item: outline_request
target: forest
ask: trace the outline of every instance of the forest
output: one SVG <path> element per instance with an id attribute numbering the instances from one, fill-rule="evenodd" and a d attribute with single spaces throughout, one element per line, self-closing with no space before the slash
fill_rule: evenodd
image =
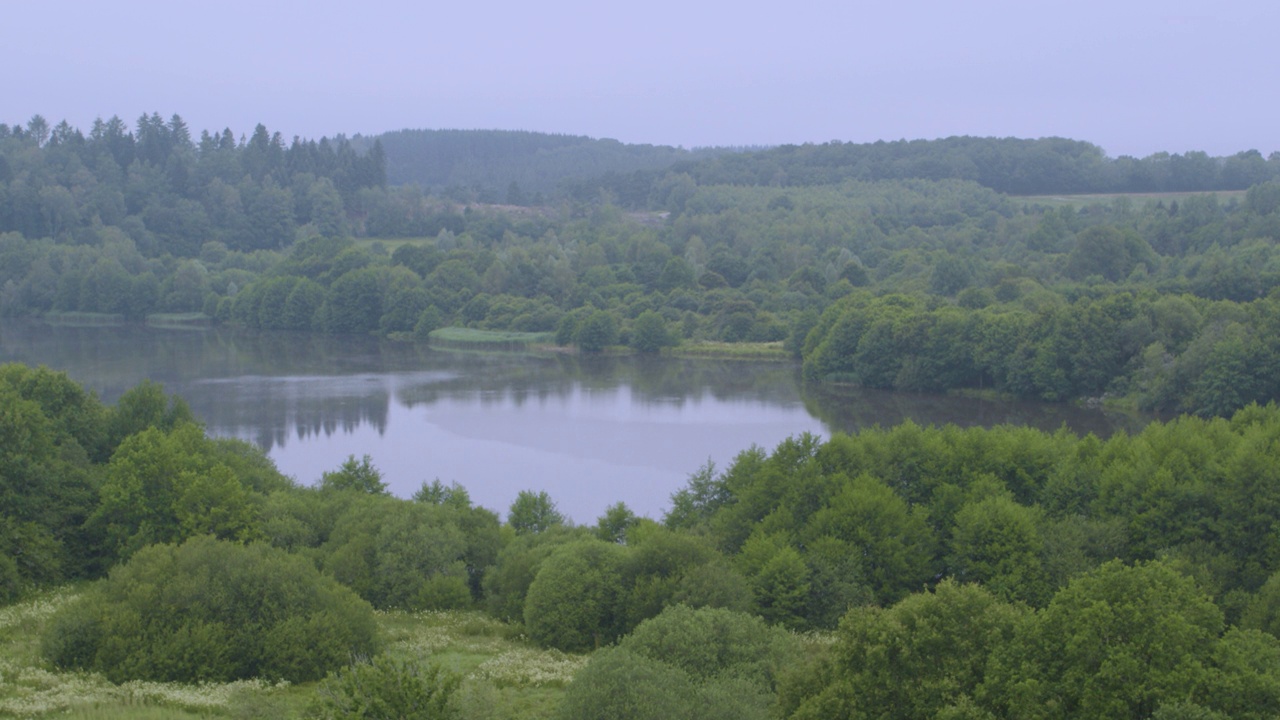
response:
<path id="1" fill-rule="evenodd" d="M 0 365 L 0 715 L 92 717 L 1021 718 L 1262 718 L 1280 715 L 1280 337 L 1280 155 L 1109 157 L 1083 141 L 976 138 L 689 151 L 529 133 L 419 131 L 289 142 L 259 124 L 250 137 L 190 131 L 180 117 L 98 121 L 88 133 L 41 118 L 0 127 L 0 314 L 59 322 L 223 324 L 260 330 L 375 335 L 428 344 L 451 332 L 501 331 L 586 353 L 762 353 L 799 366 L 807 382 L 1145 408 L 1169 419 L 1105 439 L 1021 428 L 892 427 L 745 449 L 727 466 L 694 468 L 662 518 L 640 518 L 619 502 L 591 524 L 571 524 L 545 492 L 522 491 L 503 515 L 473 503 L 464 487 L 426 481 L 412 498 L 391 497 L 370 457 L 352 457 L 308 487 L 282 475 L 255 445 L 210 437 L 182 400 L 148 381 L 109 405 L 59 371 Z"/>

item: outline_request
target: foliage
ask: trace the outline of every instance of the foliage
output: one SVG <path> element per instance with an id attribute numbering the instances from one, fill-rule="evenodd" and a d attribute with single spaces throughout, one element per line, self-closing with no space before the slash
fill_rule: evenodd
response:
<path id="1" fill-rule="evenodd" d="M 590 664 L 578 674 L 560 710 L 559 716 L 565 720 L 585 720 L 606 717 L 622 720 L 662 720 L 693 717 L 690 709 L 694 702 L 694 694 L 691 682 L 681 671 L 660 661 L 637 655 L 620 648 L 606 648 L 595 653 Z"/>
<path id="2" fill-rule="evenodd" d="M 637 352 L 651 354 L 659 352 L 661 349 L 675 344 L 667 328 L 665 319 L 658 312 L 651 310 L 645 310 L 633 323 L 630 346 Z"/>
<path id="3" fill-rule="evenodd" d="M 1022 139 L 1012 138 L 953 137 L 931 141 L 917 140 L 860 144 L 835 142 L 822 144 L 785 145 L 755 153 L 725 154 L 680 167 L 698 183 L 766 185 L 782 177 L 789 186 L 829 184 L 848 178 L 870 179 L 911 178 L 955 178 L 975 180 L 998 191 L 1021 195 L 1123 192 L 1196 191 L 1245 187 L 1274 176 L 1274 168 L 1255 151 L 1242 152 L 1229 158 L 1213 159 L 1201 151 L 1178 154 L 1159 153 L 1143 159 L 1128 157 L 1107 159 L 1100 148 L 1089 143 L 1061 138 Z"/>
<path id="4" fill-rule="evenodd" d="M 206 439 L 183 400 L 167 396 L 158 384 L 146 382 L 124 393 L 115 407 L 106 407 L 63 373 L 14 365 L 0 366 L 0 516 L 0 597 L 13 598 L 35 587 L 103 573 L 109 563 L 152 541 L 176 541 L 201 533 L 239 539 L 256 538 L 258 507 L 265 493 L 291 486 L 259 450 L 239 441 Z"/>
<path id="5" fill-rule="evenodd" d="M 140 718 L 299 718 L 318 700 L 317 683 L 270 682 L 258 679 L 231 682 L 189 684 L 174 682 L 133 681 L 115 685 L 96 672 L 64 671 L 50 666 L 38 656 L 39 641 L 49 618 L 83 591 L 84 587 L 64 587 L 16 605 L 0 607 L 0 667 L 5 675 L 0 687 L 0 715 L 20 717 L 63 717 L 88 720 Z M 520 636 L 519 629 L 475 613 L 390 611 L 375 614 L 379 636 L 385 639 L 382 652 L 374 657 L 421 667 L 437 663 L 463 680 L 450 702 L 462 718 L 525 717 L 551 717 L 576 672 L 584 666 L 588 658 L 532 648 Z"/>
<path id="6" fill-rule="evenodd" d="M 694 608 L 681 604 L 668 607 L 660 614 L 641 623 L 619 643 L 620 647 L 679 668 L 696 680 L 704 681 L 719 677 L 731 677 L 750 682 L 770 691 L 775 689 L 780 678 L 799 658 L 802 649 L 795 636 L 750 614 L 721 608 Z"/>
<path id="7" fill-rule="evenodd" d="M 359 662 L 346 669 L 334 672 L 318 688 L 319 697 L 309 710 L 308 717 L 320 720 L 361 718 L 371 720 L 450 720 L 460 717 L 452 701 L 461 679 L 444 671 L 437 665 L 424 666 L 406 662 L 398 662 L 384 655 L 379 655 L 366 662 Z"/>
<path id="8" fill-rule="evenodd" d="M 1042 565 L 1043 542 L 1039 530 L 1041 523 L 1034 509 L 1019 505 L 1009 497 L 995 496 L 964 505 L 956 514 L 951 543 L 950 567 L 956 578 L 964 581 L 981 583 L 985 588 L 1006 601 L 1020 600 L 1037 605 L 1043 604 L 1049 593 Z"/>
<path id="9" fill-rule="evenodd" d="M 565 518 L 557 509 L 555 503 L 545 491 L 526 490 L 518 493 L 509 510 L 507 522 L 517 534 L 540 533 L 565 524 Z"/>
<path id="10" fill-rule="evenodd" d="M 233 463 L 224 462 L 224 447 L 206 437 L 201 427 L 187 422 L 168 432 L 152 427 L 127 437 L 113 455 L 99 490 L 99 503 L 88 521 L 92 527 L 102 528 L 111 556 L 126 559 L 148 544 L 180 541 L 186 538 L 209 534 L 220 538 L 244 541 L 258 538 L 259 509 L 262 497 L 255 487 L 246 487 Z"/>
<path id="11" fill-rule="evenodd" d="M 144 549 L 55 615 L 43 639 L 43 654 L 58 667 L 94 670 L 119 683 L 129 680 L 227 681 L 257 677 L 301 681 L 317 679 L 355 655 L 371 655 L 377 648 L 372 610 L 352 593 L 321 574 L 306 560 L 263 545 L 242 546 L 205 536 L 191 539 L 181 545 L 155 545 Z"/>
<path id="12" fill-rule="evenodd" d="M 529 587 L 524 606 L 524 623 L 530 638 L 541 645 L 567 651 L 583 651 L 597 648 L 610 643 L 621 634 L 622 566 L 624 552 L 618 545 L 593 540 L 564 545 L 544 560 Z"/>
<path id="13" fill-rule="evenodd" d="M 751 608 L 752 590 L 748 580 L 704 538 L 671 531 L 664 527 L 646 520 L 636 523 L 628 533 L 623 563 L 623 586 L 619 612 L 623 623 L 622 632 L 629 632 L 643 621 L 659 614 L 666 608 L 679 604 L 697 608 L 712 607 L 746 611 Z"/>
<path id="14" fill-rule="evenodd" d="M 90 549 L 77 529 L 93 502 L 91 466 L 84 450 L 67 426 L 79 403 L 61 410 L 67 414 L 59 418 L 58 408 L 50 408 L 50 396 L 41 400 L 34 392 L 24 392 L 15 366 L 3 366 L 0 381 L 0 559 L 0 601 L 14 600 L 32 587 L 79 575 L 88 570 Z M 89 426 L 101 438 L 102 422 Z M 41 369 L 27 376 L 53 375 Z"/>
<path id="15" fill-rule="evenodd" d="M 162 386 L 149 380 L 144 380 L 141 384 L 125 392 L 110 411 L 107 421 L 111 447 L 116 447 L 124 438 L 149 428 L 156 428 L 166 432 L 184 423 L 194 423 L 195 419 L 185 401 L 176 396 L 170 397 L 165 395 Z"/>
<path id="16" fill-rule="evenodd" d="M 1222 612 L 1187 578 L 1158 562 L 1128 566 L 1116 560 L 1074 580 L 1053 598 L 1045 612 L 1028 619 L 1018 628 L 1015 639 L 995 655 L 984 692 L 994 707 L 1013 709 L 1026 717 L 1147 717 L 1164 704 L 1202 697 L 1213 681 L 1210 666 L 1215 642 L 1223 630 Z"/>
<path id="17" fill-rule="evenodd" d="M 597 310 L 586 315 L 573 333 L 573 341 L 583 353 L 598 353 L 617 342 L 618 334 L 618 329 L 616 320 L 612 314 L 604 310 Z"/>
<path id="18" fill-rule="evenodd" d="M 469 607 L 472 602 L 470 585 L 471 573 L 477 573 L 493 562 L 493 541 L 484 535 L 497 535 L 496 518 L 489 514 L 473 519 L 470 505 L 464 507 L 407 502 L 381 497 L 342 500 L 343 507 L 318 554 L 325 570 L 378 608 L 445 609 Z"/>
<path id="19" fill-rule="evenodd" d="M 729 500 L 729 493 L 725 485 L 723 476 L 717 477 L 714 463 L 710 461 L 689 476 L 686 486 L 672 495 L 671 508 L 663 518 L 664 524 L 673 529 L 692 529 L 706 524 L 717 510 Z"/>
<path id="20" fill-rule="evenodd" d="M 581 534 L 557 525 L 544 532 L 516 535 L 503 545 L 497 556 L 494 566 L 484 577 L 483 586 L 486 606 L 492 615 L 507 622 L 523 622 L 525 602 L 529 588 L 537 575 L 543 562 L 562 545 L 582 538 Z"/>
<path id="21" fill-rule="evenodd" d="M 840 624 L 836 644 L 817 676 L 821 679 L 817 686 L 784 692 L 789 718 L 852 717 L 915 718 L 940 717 L 969 703 L 984 679 L 989 656 L 1007 644 L 1022 614 L 981 588 L 947 580 L 930 593 L 913 594 L 889 608 L 868 607 L 852 610 Z M 813 680 L 796 676 L 791 680 L 800 686 Z"/>
<path id="22" fill-rule="evenodd" d="M 569 689 L 560 715 L 566 718 L 647 718 L 652 717 L 695 718 L 766 718 L 777 674 L 798 658 L 799 648 L 794 638 L 750 616 L 725 610 L 693 610 L 685 606 L 675 606 L 640 625 L 633 634 L 623 639 L 617 647 L 596 652 Z"/>
<path id="23" fill-rule="evenodd" d="M 614 542 L 626 545 L 628 531 L 638 523 L 638 519 L 632 511 L 621 501 L 606 509 L 606 513 L 597 520 L 596 533 L 598 538 L 607 542 Z"/>
<path id="24" fill-rule="evenodd" d="M 374 495 L 386 493 L 386 484 L 382 480 L 380 471 L 373 465 L 370 455 L 364 455 L 358 462 L 352 454 L 336 471 L 322 473 L 320 487 L 325 490 L 336 491 L 352 491 Z"/>

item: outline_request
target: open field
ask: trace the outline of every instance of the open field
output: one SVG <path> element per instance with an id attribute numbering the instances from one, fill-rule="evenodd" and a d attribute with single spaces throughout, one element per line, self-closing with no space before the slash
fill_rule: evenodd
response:
<path id="1" fill-rule="evenodd" d="M 734 343 L 710 341 L 688 342 L 663 352 L 675 357 L 721 359 L 773 360 L 782 361 L 793 360 L 792 356 L 784 349 L 781 342 L 746 342 Z"/>
<path id="2" fill-rule="evenodd" d="M 50 324 L 72 326 L 104 326 L 123 325 L 125 320 L 122 314 L 71 311 L 51 311 L 43 314 L 41 318 Z"/>
<path id="3" fill-rule="evenodd" d="M 177 328 L 181 329 L 210 327 L 213 323 L 213 319 L 201 312 L 193 312 L 189 313 L 154 313 L 147 316 L 146 321 L 148 326 L 163 328 Z"/>
<path id="4" fill-rule="evenodd" d="M 430 237 L 410 237 L 406 238 L 358 238 L 356 241 L 358 246 L 368 249 L 373 249 L 379 247 L 385 250 L 388 254 L 393 252 L 400 247 L 404 245 L 420 245 L 434 242 L 436 238 Z"/>
<path id="5" fill-rule="evenodd" d="M 549 333 L 486 330 L 454 327 L 446 327 L 432 331 L 429 337 L 430 344 L 436 347 L 454 349 L 469 349 L 502 350 L 524 349 L 536 344 L 543 344 L 552 342 L 554 335 Z"/>
<path id="6" fill-rule="evenodd" d="M 95 673 L 59 671 L 43 662 L 38 649 L 44 626 L 57 609 L 77 596 L 77 587 L 64 587 L 0 609 L 0 717 L 38 718 L 55 717 L 83 720 L 112 720 L 128 718 L 301 718 L 316 696 L 316 683 L 288 684 L 255 680 L 227 683 L 181 684 L 137 681 L 116 686 Z M 398 660 L 437 664 L 464 678 L 456 699 L 463 718 L 551 717 L 573 675 L 586 663 L 587 657 L 540 649 L 527 642 L 516 628 L 476 612 L 378 612 L 379 629 L 387 654 Z"/>
<path id="7" fill-rule="evenodd" d="M 1208 195 L 1215 196 L 1220 203 L 1243 199 L 1247 191 L 1243 190 L 1226 191 L 1177 192 L 1157 193 L 1125 193 L 1027 196 L 1013 196 L 1028 203 L 1055 206 L 1067 206 L 1080 207 L 1099 204 L 1109 204 L 1118 199 L 1128 199 L 1136 205 L 1141 206 L 1149 203 L 1163 202 L 1167 205 L 1172 202 L 1181 202 L 1190 197 Z"/>

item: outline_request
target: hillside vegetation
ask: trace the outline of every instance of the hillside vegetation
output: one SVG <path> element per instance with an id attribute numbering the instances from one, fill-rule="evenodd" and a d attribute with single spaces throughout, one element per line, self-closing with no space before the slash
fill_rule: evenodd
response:
<path id="1" fill-rule="evenodd" d="M 462 486 L 428 482 L 411 498 L 391 497 L 370 458 L 352 458 L 304 486 L 282 476 L 257 447 L 208 437 L 183 401 L 146 382 L 109 407 L 61 373 L 13 364 L 0 369 L 0 714 L 75 716 L 715 718 L 1265 718 L 1280 715 L 1280 408 L 1280 155 L 1109 157 L 1082 141 L 960 138 L 865 145 L 834 144 L 699 154 L 535 134 L 404 133 L 432 146 L 441 184 L 388 184 L 388 168 L 419 162 L 376 139 L 283 142 L 278 132 L 191 134 L 179 117 L 146 116 L 131 129 L 116 117 L 82 131 L 40 119 L 0 129 L 0 312 L 85 321 L 209 322 L 272 330 L 384 335 L 408 342 L 553 343 L 573 352 L 784 354 L 810 381 L 927 392 L 993 392 L 1045 401 L 1116 402 L 1169 412 L 1172 419 L 1108 439 L 1019 428 L 894 427 L 746 449 L 725 468 L 695 468 L 663 518 L 641 518 L 619 503 L 590 525 L 572 526 L 545 492 L 521 491 L 504 516 L 474 504 Z M 551 172 L 538 208 L 519 178 Z M 1030 194 L 1113 193 L 1067 203 Z"/>
<path id="2" fill-rule="evenodd" d="M 638 517 L 618 503 L 591 525 L 570 526 L 546 493 L 527 491 L 515 497 L 505 518 L 472 504 L 464 488 L 428 482 L 410 500 L 389 497 L 376 466 L 353 457 L 306 488 L 282 478 L 257 449 L 238 441 L 206 439 L 181 402 L 146 383 L 106 408 L 60 373 L 11 365 L 0 369 L 4 548 L 0 584 L 10 605 L 0 615 L 7 683 L 0 706 L 25 715 L 125 702 L 223 713 L 234 700 L 267 714 L 329 717 L 354 703 L 426 704 L 439 717 L 489 717 L 499 701 L 530 717 L 703 717 L 715 707 L 740 717 L 855 717 L 889 708 L 904 719 L 962 712 L 1004 717 L 1151 716 L 1178 711 L 1263 718 L 1280 709 L 1278 616 L 1280 539 L 1271 520 L 1280 509 L 1280 409 L 1253 405 L 1226 419 L 1184 418 L 1106 440 L 1011 427 L 965 430 L 904 425 L 821 441 L 807 435 L 741 453 L 723 472 L 709 465 L 693 473 L 661 522 Z"/>

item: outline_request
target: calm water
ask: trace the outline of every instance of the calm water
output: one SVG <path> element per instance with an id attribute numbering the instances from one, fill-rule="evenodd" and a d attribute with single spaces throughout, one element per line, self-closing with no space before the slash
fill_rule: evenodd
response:
<path id="1" fill-rule="evenodd" d="M 1055 405 L 997 402 L 934 396 L 815 387 L 801 383 L 797 368 L 787 364 L 632 358 L 599 358 L 444 352 L 372 339 L 226 330 L 159 330 L 139 327 L 79 328 L 8 322 L 0 325 L 0 362 L 16 361 L 64 370 L 109 402 L 147 377 L 184 397 L 213 434 L 250 440 L 265 449 L 283 472 L 309 484 L 350 456 L 370 455 L 394 493 L 406 497 L 432 478 L 463 484 L 477 503 L 503 512 L 521 489 L 546 490 L 575 522 L 592 523 L 608 505 L 622 501 L 639 514 L 660 518 L 672 493 L 709 460 L 722 468 L 753 443 L 769 449 L 788 436 L 806 432 L 824 436 L 911 419 L 922 424 L 990 425 L 1012 423 L 1101 434 L 1140 427 L 1147 419 Z"/>

